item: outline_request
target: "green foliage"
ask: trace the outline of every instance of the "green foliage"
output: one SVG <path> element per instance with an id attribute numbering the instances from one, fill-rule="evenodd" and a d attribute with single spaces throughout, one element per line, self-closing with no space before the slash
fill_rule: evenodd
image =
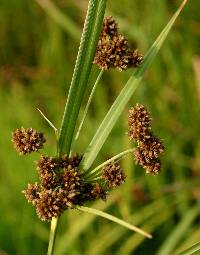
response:
<path id="1" fill-rule="evenodd" d="M 159 56 L 155 60 L 129 104 L 129 107 L 136 102 L 144 103 L 152 112 L 155 132 L 163 139 L 167 150 L 163 159 L 163 168 L 159 176 L 146 176 L 140 167 L 135 167 L 131 155 L 122 159 L 123 167 L 128 177 L 125 185 L 113 192 L 107 202 L 96 202 L 93 207 L 113 214 L 153 234 L 154 238 L 150 240 L 92 215 L 73 210 L 65 213 L 60 219 L 55 255 L 77 255 L 81 254 L 94 255 L 148 254 L 153 255 L 165 248 L 166 254 L 180 253 L 199 241 L 198 210 L 196 204 L 199 200 L 200 158 L 199 127 L 200 123 L 199 112 L 200 108 L 199 97 L 198 69 L 194 72 L 193 63 L 200 54 L 199 43 L 199 1 L 189 1 L 170 34 Z M 37 177 L 33 161 L 38 158 L 38 154 L 25 158 L 19 157 L 12 149 L 10 138 L 12 130 L 21 126 L 32 127 L 45 132 L 48 142 L 44 152 L 54 155 L 55 151 L 54 132 L 35 109 L 40 108 L 58 129 L 66 97 L 67 87 L 70 83 L 79 41 L 68 31 L 63 29 L 57 21 L 45 13 L 35 1 L 4 1 L 0 2 L 0 21 L 1 25 L 0 38 L 0 104 L 1 108 L 0 121 L 0 194 L 1 198 L 0 215 L 0 253 L 25 255 L 30 254 L 44 254 L 48 243 L 49 225 L 38 220 L 32 207 L 28 205 L 21 192 L 29 182 L 33 182 Z M 107 12 L 117 18 L 122 32 L 129 36 L 130 43 L 136 46 L 145 53 L 179 5 L 181 1 L 139 0 L 125 0 L 123 1 L 108 1 Z M 132 72 L 120 73 L 116 71 L 105 72 L 99 85 L 79 138 L 79 143 L 75 144 L 75 150 L 83 153 L 103 118 Z M 133 147 L 125 133 L 127 132 L 127 112 L 124 111 L 95 162 L 97 165 L 120 152 Z M 58 9 L 81 30 L 85 13 L 85 1 L 54 1 Z M 86 103 L 86 96 L 79 118 L 81 119 Z M 96 75 L 91 75 L 90 84 L 94 83 Z"/>

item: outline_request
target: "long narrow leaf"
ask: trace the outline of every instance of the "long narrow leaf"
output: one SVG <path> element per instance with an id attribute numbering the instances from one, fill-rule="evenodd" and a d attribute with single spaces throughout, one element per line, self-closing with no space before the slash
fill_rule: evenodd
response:
<path id="1" fill-rule="evenodd" d="M 96 48 L 98 41 L 101 28 L 106 5 L 106 0 L 90 0 L 89 3 L 88 10 L 85 22 L 79 50 L 72 80 L 70 87 L 69 93 L 64 112 L 61 127 L 59 141 L 59 154 L 61 155 L 64 153 L 69 154 L 70 150 L 76 123 L 81 104 L 86 90 L 89 76 L 91 71 L 92 63 L 95 54 Z"/>
<path id="2" fill-rule="evenodd" d="M 135 226 L 128 223 L 127 222 L 120 219 L 107 213 L 100 211 L 96 209 L 82 206 L 79 206 L 78 209 L 84 212 L 86 212 L 100 216 L 114 222 L 127 228 L 140 234 L 145 236 L 149 238 L 152 238 L 152 236 L 146 232 L 139 228 Z"/>
<path id="3" fill-rule="evenodd" d="M 200 242 L 197 243 L 191 247 L 184 251 L 179 254 L 180 255 L 196 255 L 200 254 Z"/>
<path id="4" fill-rule="evenodd" d="M 165 40 L 176 19 L 180 13 L 187 1 L 188 0 L 184 0 L 181 5 L 171 19 L 164 29 L 153 44 L 147 53 L 141 66 L 137 70 L 137 71 L 133 73 L 123 89 L 111 107 L 97 131 L 89 145 L 83 159 L 83 167 L 86 171 L 92 164 L 103 145 L 110 133 L 116 122 L 120 116 L 126 105 L 132 96 L 139 84 L 143 77 L 145 72 L 159 51 Z"/>
<path id="5" fill-rule="evenodd" d="M 168 255 L 173 254 L 173 251 L 185 233 L 188 232 L 189 229 L 192 223 L 199 214 L 200 210 L 200 208 L 198 204 L 197 206 L 196 206 L 189 210 L 179 224 L 174 228 L 172 232 L 163 244 L 159 250 L 156 254 L 159 255 Z"/>

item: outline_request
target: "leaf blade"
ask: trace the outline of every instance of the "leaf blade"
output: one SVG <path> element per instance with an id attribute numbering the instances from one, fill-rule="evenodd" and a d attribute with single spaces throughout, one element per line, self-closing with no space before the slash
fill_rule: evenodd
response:
<path id="1" fill-rule="evenodd" d="M 89 76 L 91 71 L 92 63 L 95 53 L 99 37 L 106 6 L 106 0 L 90 0 L 81 40 L 75 67 L 65 108 L 62 120 L 58 144 L 59 144 L 59 156 L 65 153 L 69 155 L 70 151 L 72 142 L 77 119 L 81 105 L 88 83 Z"/>

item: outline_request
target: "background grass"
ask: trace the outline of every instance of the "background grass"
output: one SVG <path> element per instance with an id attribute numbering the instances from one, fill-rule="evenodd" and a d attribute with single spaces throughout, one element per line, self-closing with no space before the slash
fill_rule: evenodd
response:
<path id="1" fill-rule="evenodd" d="M 190 1 L 178 19 L 163 48 L 151 67 L 141 85 L 132 99 L 130 106 L 138 102 L 143 103 L 152 111 L 154 132 L 165 141 L 166 152 L 163 158 L 163 168 L 159 176 L 146 176 L 141 168 L 135 166 L 131 156 L 123 159 L 122 163 L 128 177 L 126 183 L 111 194 L 107 202 L 96 202 L 93 206 L 118 216 L 153 233 L 154 238 L 148 241 L 141 236 L 100 218 L 71 210 L 64 213 L 61 218 L 55 250 L 56 255 L 91 255 L 154 254 L 161 255 L 174 254 L 200 240 L 199 220 L 200 180 L 200 119 L 199 115 L 200 105 L 199 81 L 200 71 L 198 64 L 200 60 L 200 30 L 199 1 Z M 38 158 L 38 154 L 20 158 L 12 148 L 10 140 L 11 132 L 19 126 L 32 127 L 45 132 L 48 142 L 45 148 L 45 153 L 54 154 L 55 144 L 53 132 L 35 109 L 39 107 L 57 127 L 59 127 L 68 89 L 72 74 L 80 37 L 78 33 L 82 28 L 88 1 L 81 0 L 53 1 L 59 9 L 76 27 L 77 34 L 70 31 L 63 22 L 59 23 L 55 16 L 49 16 L 49 12 L 42 9 L 36 1 L 14 0 L 2 0 L 0 4 L 0 170 L 0 254 L 17 254 L 21 255 L 46 253 L 50 225 L 39 221 L 32 206 L 28 205 L 20 191 L 26 187 L 28 182 L 34 182 L 37 178 L 34 161 Z M 129 37 L 130 44 L 139 48 L 144 54 L 177 8 L 181 1 L 153 0 L 124 0 L 122 1 L 108 1 L 107 15 L 112 15 L 117 19 L 122 32 Z M 105 73 L 98 88 L 79 140 L 75 147 L 77 151 L 83 152 L 109 107 L 129 77 L 130 71 L 120 73 L 114 70 Z M 132 146 L 127 136 L 127 111 L 125 111 L 108 139 L 95 163 L 96 164 Z M 93 74 L 90 81 L 92 86 L 98 70 L 93 68 Z"/>

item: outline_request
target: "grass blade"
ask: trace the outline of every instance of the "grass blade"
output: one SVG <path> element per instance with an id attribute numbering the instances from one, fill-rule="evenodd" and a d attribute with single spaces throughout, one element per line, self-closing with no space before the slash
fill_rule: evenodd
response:
<path id="1" fill-rule="evenodd" d="M 64 112 L 60 131 L 59 144 L 59 154 L 61 155 L 65 153 L 68 154 L 70 153 L 71 145 L 75 128 L 76 123 L 81 104 L 86 90 L 89 76 L 91 71 L 92 63 L 95 54 L 96 48 L 98 41 L 101 28 L 106 5 L 106 0 L 90 0 L 89 3 L 88 10 L 85 22 L 79 50 L 70 88 Z"/>
<path id="2" fill-rule="evenodd" d="M 137 71 L 132 74 L 125 86 L 111 107 L 90 143 L 86 152 L 83 159 L 83 167 L 86 171 L 91 166 L 97 155 L 110 133 L 116 122 L 120 116 L 126 105 L 132 96 L 134 92 L 138 86 L 143 77 L 145 72 L 159 51 L 165 40 L 176 19 L 180 13 L 185 4 L 186 4 L 187 0 L 184 0 L 174 15 L 153 44 L 147 53 L 142 64 L 137 70 Z"/>
<path id="3" fill-rule="evenodd" d="M 181 255 L 196 255 L 200 254 L 200 242 L 197 243 L 191 247 L 184 251 L 178 254 Z"/>
<path id="4" fill-rule="evenodd" d="M 174 249 L 177 245 L 178 243 L 185 233 L 186 232 L 187 232 L 190 227 L 192 223 L 199 214 L 200 208 L 198 204 L 196 207 L 194 207 L 187 212 L 182 220 L 172 232 L 167 239 L 163 244 L 157 253 L 157 255 L 168 255 L 172 254 Z"/>
<path id="5" fill-rule="evenodd" d="M 79 206 L 78 209 L 84 212 L 86 212 L 100 216 L 114 222 L 127 228 L 140 234 L 149 238 L 152 238 L 152 236 L 141 229 L 135 226 L 128 223 L 127 222 L 120 219 L 107 213 L 100 211 L 96 209 L 82 206 Z"/>

